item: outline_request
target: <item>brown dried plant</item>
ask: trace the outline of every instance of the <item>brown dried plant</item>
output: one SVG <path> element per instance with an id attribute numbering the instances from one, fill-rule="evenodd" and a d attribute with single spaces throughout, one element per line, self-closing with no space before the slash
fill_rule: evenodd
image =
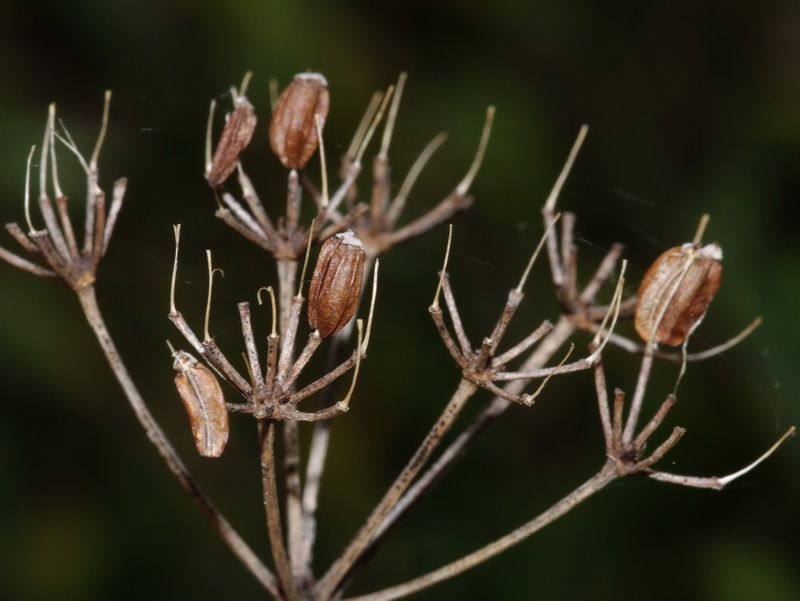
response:
<path id="1" fill-rule="evenodd" d="M 56 127 L 55 108 L 51 105 L 41 152 L 38 202 L 44 228 L 34 228 L 30 207 L 30 167 L 34 149 L 29 157 L 24 208 L 27 230 L 12 222 L 5 227 L 23 248 L 41 261 L 40 265 L 0 248 L 0 258 L 35 275 L 61 280 L 73 290 L 138 420 L 168 467 L 241 562 L 277 601 L 326 601 L 342 598 L 349 585 L 406 513 L 443 478 L 478 436 L 513 403 L 530 408 L 550 378 L 592 369 L 605 445 L 600 470 L 548 509 L 494 542 L 413 580 L 353 599 L 383 601 L 405 597 L 460 573 L 521 542 L 615 480 L 632 474 L 691 487 L 720 489 L 764 460 L 795 428 L 791 429 L 754 463 L 725 477 L 694 477 L 658 471 L 653 467 L 680 439 L 685 430 L 676 428 L 652 449 L 647 446 L 677 398 L 673 391 L 642 427 L 639 422 L 654 360 L 690 363 L 718 353 L 742 339 L 759 321 L 731 341 L 703 353 L 688 354 L 685 343 L 705 312 L 720 280 L 717 254 L 707 259 L 697 239 L 668 264 L 655 263 L 639 296 L 623 298 L 625 262 L 617 269 L 623 246 L 613 245 L 586 284 L 579 286 L 573 215 L 555 213 L 557 199 L 588 130 L 584 125 L 542 211 L 544 234 L 517 286 L 511 290 L 492 331 L 473 345 L 461 320 L 445 264 L 428 311 L 461 376 L 439 417 L 338 558 L 322 573 L 315 571 L 316 512 L 330 437 L 328 421 L 347 411 L 361 363 L 367 357 L 378 277 L 378 257 L 391 248 L 448 221 L 473 203 L 468 191 L 483 159 L 495 110 L 490 106 L 474 161 L 460 183 L 429 212 L 406 223 L 402 219 L 408 192 L 445 136 L 436 136 L 420 155 L 399 188 L 392 185 L 389 151 L 406 76 L 383 94 L 376 94 L 341 161 L 339 186 L 329 195 L 322 132 L 330 100 L 324 76 L 301 73 L 275 102 L 270 128 L 270 145 L 288 171 L 285 215 L 271 218 L 239 160 L 257 125 L 256 110 L 246 97 L 249 73 L 239 90 L 232 90 L 233 105 L 213 154 L 214 102 L 209 116 L 205 176 L 219 205 L 215 215 L 272 256 L 277 266 L 277 293 L 269 286 L 273 318 L 265 349 L 260 348 L 251 323 L 249 303 L 238 304 L 244 342 L 245 374 L 221 352 L 209 330 L 213 269 L 209 252 L 209 290 L 203 337 L 196 335 L 177 308 L 175 296 L 180 226 L 175 226 L 176 243 L 169 318 L 198 356 L 173 348 L 178 392 L 186 405 L 198 450 L 205 456 L 221 456 L 228 434 L 228 413 L 252 415 L 258 436 L 265 510 L 273 567 L 267 567 L 202 491 L 151 414 L 130 377 L 106 327 L 95 296 L 97 266 L 108 246 L 124 199 L 126 179 L 115 181 L 110 207 L 99 184 L 98 161 L 108 123 L 110 92 L 107 96 L 100 134 L 91 158 L 86 161 L 65 129 Z M 529 333 L 513 333 L 518 342 L 500 351 L 520 303 L 533 261 L 545 247 L 560 313 L 554 324 L 546 321 Z M 56 147 L 59 143 L 74 153 L 87 175 L 87 196 L 83 243 L 80 248 L 67 209 L 67 197 L 59 186 Z M 642 356 L 632 401 L 619 389 L 610 401 L 602 362 L 603 354 L 620 350 Z M 310 335 L 298 353 L 296 347 L 306 300 L 303 285 L 310 245 L 326 241 L 310 284 Z M 445 434 L 453 427 L 466 404 L 482 388 L 493 397 L 432 462 Z M 362 204 L 357 188 L 364 154 L 382 123 L 383 135 L 372 165 L 371 196 Z M 326 371 L 298 390 L 298 379 L 325 339 L 329 339 L 329 363 Z M 577 330 L 594 334 L 584 357 L 568 362 L 572 347 L 554 364 L 554 359 Z M 352 345 L 353 315 L 364 292 L 361 278 L 372 281 L 367 326 L 357 319 L 357 341 Z M 644 345 L 613 332 L 618 319 L 631 319 L 636 311 Z M 313 421 L 309 456 L 300 457 L 299 423 Z M 666 322 L 674 333 L 669 344 L 683 344 L 682 353 L 665 353 L 658 348 Z M 304 168 L 319 149 L 323 176 L 318 187 Z M 353 369 L 353 381 L 344 399 L 334 402 L 337 381 Z M 299 222 L 304 193 L 315 206 L 315 217 L 307 226 Z M 243 398 L 241 402 L 226 402 L 215 374 Z M 597 301 L 603 284 L 616 279 L 613 297 L 603 304 Z M 298 404 L 319 392 L 318 410 L 299 410 Z M 276 454 L 275 437 L 283 436 L 281 465 Z M 450 325 L 439 302 L 443 295 Z"/>

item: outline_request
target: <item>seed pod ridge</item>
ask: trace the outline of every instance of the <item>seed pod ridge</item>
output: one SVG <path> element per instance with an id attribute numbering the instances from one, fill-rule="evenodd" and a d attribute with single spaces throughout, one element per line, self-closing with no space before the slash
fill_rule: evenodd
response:
<path id="1" fill-rule="evenodd" d="M 329 93 L 327 87 L 327 80 L 319 73 L 303 73 L 295 76 L 293 81 L 280 95 L 274 107 L 269 134 L 271 148 L 286 168 L 293 169 L 302 169 L 317 149 L 319 142 L 317 134 L 315 116 L 319 114 L 322 127 L 327 116 L 329 108 Z"/>
<path id="2" fill-rule="evenodd" d="M 310 326 L 318 331 L 321 337 L 328 337 L 339 331 L 352 319 L 357 307 L 361 290 L 363 275 L 363 267 L 366 255 L 361 241 L 351 230 L 329 238 L 323 245 L 313 274 L 309 291 L 308 317 Z"/>
<path id="3" fill-rule="evenodd" d="M 672 346 L 682 345 L 699 324 L 720 285 L 722 250 L 716 243 L 701 247 L 695 244 L 688 243 L 668 250 L 653 263 L 644 276 L 638 292 L 635 313 L 635 328 L 640 337 L 647 343 L 655 331 L 655 342 Z"/>
<path id="4" fill-rule="evenodd" d="M 176 387 L 188 414 L 193 435 L 198 452 L 205 457 L 219 457 L 225 448 L 229 434 L 229 424 L 227 408 L 221 388 L 214 374 L 204 365 L 199 362 L 190 354 L 184 351 L 176 351 L 174 355 L 174 367 L 178 373 L 175 378 Z"/>

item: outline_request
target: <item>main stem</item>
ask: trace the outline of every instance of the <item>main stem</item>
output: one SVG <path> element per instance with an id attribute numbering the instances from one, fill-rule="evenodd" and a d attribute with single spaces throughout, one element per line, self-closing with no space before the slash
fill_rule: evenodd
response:
<path id="1" fill-rule="evenodd" d="M 296 421 L 286 420 L 282 423 L 284 447 L 284 464 L 286 488 L 287 535 L 290 560 L 293 574 L 301 581 L 310 580 L 310 566 L 304 559 L 303 550 L 303 515 L 301 499 L 302 493 L 302 485 L 300 475 L 299 427 Z M 298 263 L 295 259 L 277 259 L 279 286 L 280 331 L 283 339 L 283 344 L 294 344 L 295 336 L 290 339 L 286 336 L 296 286 Z"/>
<path id="2" fill-rule="evenodd" d="M 276 423 L 268 418 L 258 422 L 258 431 L 260 445 L 262 480 L 268 529 L 271 547 L 281 585 L 288 601 L 299 601 L 299 595 L 294 582 L 287 552 L 284 544 L 281 523 L 276 480 L 276 466 L 274 450 L 274 444 Z"/>
<path id="3" fill-rule="evenodd" d="M 76 292 L 87 320 L 97 339 L 140 424 L 169 469 L 178 480 L 180 484 L 195 502 L 214 528 L 233 552 L 245 566 L 278 601 L 284 598 L 279 591 L 274 575 L 261 561 L 217 509 L 195 481 L 149 410 L 133 382 L 114 344 L 98 306 L 94 286 L 86 286 Z"/>

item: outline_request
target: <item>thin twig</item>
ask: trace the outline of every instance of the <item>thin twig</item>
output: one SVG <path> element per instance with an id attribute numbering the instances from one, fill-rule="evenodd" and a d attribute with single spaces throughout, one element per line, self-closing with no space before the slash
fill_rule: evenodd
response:
<path id="1" fill-rule="evenodd" d="M 407 596 L 457 575 L 489 559 L 521 542 L 560 517 L 619 477 L 612 462 L 608 461 L 599 472 L 547 510 L 529 522 L 497 540 L 458 560 L 411 581 L 367 595 L 347 599 L 346 601 L 389 601 Z"/>
<path id="2" fill-rule="evenodd" d="M 135 414 L 147 436 L 154 445 L 169 469 L 176 477 L 183 488 L 195 502 L 227 545 L 245 566 L 270 593 L 277 600 L 283 599 L 274 576 L 215 507 L 195 481 L 181 460 L 144 402 L 129 375 L 107 329 L 97 304 L 93 286 L 86 286 L 76 292 L 88 322 L 95 334 L 101 347 Z"/>
<path id="3" fill-rule="evenodd" d="M 401 497 L 416 476 L 425 464 L 468 400 L 478 388 L 474 383 L 462 379 L 448 404 L 417 450 L 378 504 L 357 534 L 339 558 L 334 563 L 316 587 L 316 597 L 320 599 L 329 599 L 369 543 L 385 518 Z"/>

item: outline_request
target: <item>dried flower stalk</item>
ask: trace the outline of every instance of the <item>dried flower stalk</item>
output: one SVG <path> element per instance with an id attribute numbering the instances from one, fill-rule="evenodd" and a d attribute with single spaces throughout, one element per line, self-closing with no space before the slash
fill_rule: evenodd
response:
<path id="1" fill-rule="evenodd" d="M 678 399 L 673 392 L 641 427 L 639 420 L 655 359 L 676 357 L 656 351 L 655 344 L 685 344 L 719 286 L 719 257 L 714 246 L 701 248 L 697 242 L 665 253 L 646 276 L 638 297 L 623 298 L 625 261 L 615 275 L 623 249 L 613 245 L 585 287 L 578 286 L 578 248 L 574 241 L 575 216 L 564 212 L 557 237 L 555 203 L 587 131 L 584 127 L 542 211 L 545 225 L 541 246 L 546 247 L 561 314 L 555 325 L 546 321 L 503 351 L 499 348 L 524 297 L 523 289 L 539 248 L 508 298 L 493 328 L 474 348 L 462 323 L 444 263 L 430 312 L 444 344 L 461 373 L 449 403 L 352 540 L 322 576 L 316 577 L 312 564 L 319 488 L 329 439 L 326 421 L 347 411 L 361 362 L 369 345 L 379 254 L 449 219 L 473 201 L 467 194 L 485 151 L 493 113 L 491 107 L 475 160 L 455 190 L 426 214 L 400 226 L 410 187 L 444 136 L 437 136 L 413 166 L 394 199 L 389 151 L 406 77 L 374 102 L 342 164 L 342 182 L 329 198 L 324 158 L 321 192 L 301 170 L 318 147 L 329 101 L 326 81 L 317 74 L 300 75 L 276 103 L 269 140 L 288 172 L 285 216 L 271 219 L 238 159 L 255 128 L 255 109 L 244 98 L 246 76 L 213 158 L 208 144 L 206 174 L 222 204 L 217 214 L 237 231 L 272 254 L 278 268 L 277 288 L 268 287 L 274 320 L 264 349 L 259 349 L 248 302 L 238 303 L 247 369 L 242 374 L 217 346 L 210 332 L 211 284 L 214 272 L 209 253 L 209 295 L 202 339 L 190 328 L 175 305 L 179 227 L 170 298 L 170 318 L 203 362 L 182 351 L 175 352 L 176 382 L 187 407 L 198 450 L 204 455 L 219 456 L 227 438 L 228 412 L 249 414 L 255 420 L 267 529 L 276 573 L 266 568 L 199 489 L 148 410 L 127 373 L 101 317 L 94 293 L 97 266 L 109 242 L 126 187 L 124 181 L 117 182 L 109 209 L 97 178 L 97 159 L 106 128 L 107 106 L 97 146 L 90 160 L 85 161 L 66 132 L 56 132 L 52 109 L 42 151 L 39 205 L 46 229 L 33 228 L 27 193 L 25 207 L 28 234 L 15 223 L 6 227 L 23 248 L 44 260 L 44 268 L 0 248 L 0 257 L 37 275 L 64 280 L 77 294 L 85 313 L 140 422 L 169 467 L 240 560 L 277 601 L 331 601 L 342 598 L 345 590 L 399 520 L 438 483 L 483 430 L 511 405 L 526 412 L 549 378 L 592 369 L 606 454 L 596 474 L 540 515 L 491 543 L 421 577 L 357 599 L 379 601 L 404 597 L 468 569 L 519 543 L 618 478 L 639 474 L 658 481 L 717 490 L 758 465 L 793 431 L 793 427 L 761 457 L 743 469 L 724 477 L 695 477 L 658 471 L 655 466 L 679 441 L 686 430 L 678 426 L 656 443 L 651 441 Z M 58 140 L 74 153 L 86 171 L 89 187 L 83 247 L 79 247 L 56 176 L 54 147 Z M 602 361 L 610 343 L 642 355 L 636 387 L 630 402 L 619 388 L 609 396 Z M 429 467 L 429 461 L 467 402 L 482 388 L 491 392 L 492 400 Z M 385 114 L 385 127 L 372 172 L 374 177 L 369 205 L 359 204 L 356 183 L 363 155 Z M 349 355 L 343 351 L 362 290 L 361 278 L 372 270 L 374 283 L 366 335 L 357 319 L 358 341 Z M 304 342 L 301 338 L 305 268 L 299 261 L 308 243 L 325 241 L 310 285 L 308 315 L 312 331 Z M 572 347 L 553 367 L 546 367 L 579 329 L 594 334 L 585 358 L 567 363 Z M 330 339 L 332 361 L 321 376 L 302 378 L 325 339 Z M 315 421 L 305 479 L 299 474 L 302 463 L 299 426 L 301 421 Z M 644 347 L 613 332 L 618 319 L 635 317 L 638 330 L 647 343 Z M 299 222 L 304 191 L 316 206 L 316 220 L 306 227 Z M 353 384 L 343 400 L 335 401 L 335 382 L 352 368 Z M 214 372 L 239 393 L 244 402 L 226 404 Z M 233 171 L 238 173 L 242 202 L 221 188 Z M 298 404 L 321 390 L 323 398 L 317 411 L 300 411 Z M 617 279 L 614 295 L 606 305 L 597 304 L 603 284 Z M 45 193 L 49 161 L 53 166 L 54 200 Z M 535 378 L 544 381 L 534 392 L 523 392 Z M 283 465 L 274 438 L 282 432 Z M 439 298 L 443 296 L 451 326 L 447 326 Z"/>

